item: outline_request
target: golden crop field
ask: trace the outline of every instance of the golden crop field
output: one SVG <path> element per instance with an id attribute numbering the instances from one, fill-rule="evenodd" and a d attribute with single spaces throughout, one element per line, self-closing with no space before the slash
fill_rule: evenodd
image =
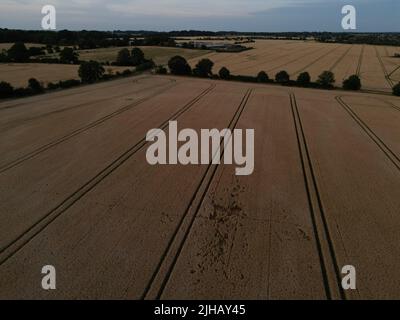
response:
<path id="1" fill-rule="evenodd" d="M 218 53 L 214 52 L 202 57 L 211 59 L 215 64 L 213 72 L 218 72 L 221 67 L 227 67 L 234 75 L 256 75 L 260 71 L 265 71 L 272 79 L 280 70 L 286 70 L 294 81 L 300 73 L 306 71 L 310 73 L 312 80 L 316 80 L 321 73 L 326 70 L 332 71 L 336 77 L 336 85 L 341 86 L 344 79 L 354 74 L 359 75 L 362 81 L 363 88 L 368 90 L 390 92 L 393 85 L 400 80 L 400 59 L 392 57 L 395 52 L 400 53 L 400 47 L 393 47 L 362 45 L 328 44 L 311 41 L 265 40 L 257 40 L 256 43 L 245 44 L 255 49 L 239 53 Z M 200 58 L 190 59 L 191 66 L 195 66 Z"/>
<path id="2" fill-rule="evenodd" d="M 400 299 L 399 213 L 400 203 L 400 98 L 383 94 L 308 89 L 180 77 L 144 75 L 0 103 L 0 278 L 0 299 L 341 299 Z M 192 128 L 198 135 L 203 128 L 255 129 L 255 169 L 251 176 L 236 176 L 233 165 L 150 165 L 146 160 L 146 133 L 153 128 L 166 130 L 170 121 L 179 121 L 179 128 Z M 38 283 L 41 267 L 49 263 L 57 266 L 57 290 L 43 290 Z M 357 289 L 343 292 L 337 270 L 348 264 L 357 266 Z M 321 56 L 331 46 L 320 46 Z"/>
<path id="3" fill-rule="evenodd" d="M 156 64 L 167 64 L 169 59 L 174 56 L 179 55 L 184 57 L 188 60 L 199 57 L 206 54 L 211 51 L 200 50 L 196 50 L 177 48 L 164 47 L 148 46 L 143 47 L 138 47 L 144 52 L 146 59 L 153 59 Z M 118 52 L 124 48 L 118 47 L 109 48 L 88 50 L 78 50 L 80 60 L 95 60 L 101 62 L 113 62 L 116 60 Z M 135 47 L 126 47 L 131 50 Z"/>
<path id="4" fill-rule="evenodd" d="M 0 81 L 5 81 L 16 87 L 22 87 L 27 86 L 28 81 L 30 78 L 34 78 L 45 85 L 51 82 L 57 82 L 61 80 L 79 79 L 78 71 L 79 65 L 52 64 L 32 63 L 8 63 L 6 64 L 0 64 Z M 116 67 L 105 67 L 106 73 L 121 71 L 129 68 L 127 67 Z"/>

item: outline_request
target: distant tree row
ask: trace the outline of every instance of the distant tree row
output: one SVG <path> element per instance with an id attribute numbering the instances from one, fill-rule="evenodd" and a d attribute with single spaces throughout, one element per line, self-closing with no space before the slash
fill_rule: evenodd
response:
<path id="1" fill-rule="evenodd" d="M 244 32 L 222 31 L 217 32 L 196 30 L 188 30 L 164 32 L 158 32 L 141 30 L 129 31 L 85 31 L 87 30 L 77 31 L 62 30 L 58 31 L 38 31 L 20 30 L 0 29 L 0 43 L 22 42 L 47 44 L 63 46 L 77 46 L 81 49 L 87 49 L 102 48 L 114 46 L 122 47 L 128 46 L 134 37 L 134 46 L 145 45 L 151 45 L 174 46 L 173 37 L 218 37 L 222 38 L 231 37 L 248 37 L 254 39 L 286 39 L 299 40 L 303 41 L 310 38 L 325 42 L 361 43 L 365 44 L 384 45 L 400 45 L 400 33 L 354 33 L 344 32 L 340 33 L 328 32 Z"/>
<path id="2" fill-rule="evenodd" d="M 145 55 L 143 51 L 139 48 L 133 48 L 131 52 L 126 48 L 122 49 L 118 53 L 116 60 L 112 65 L 121 66 L 133 66 L 137 67 L 140 66 L 144 69 L 149 69 L 153 67 L 154 67 L 154 63 L 150 58 L 150 60 L 145 58 Z"/>
<path id="3" fill-rule="evenodd" d="M 360 44 L 380 45 L 399 46 L 400 44 L 400 33 L 332 33 L 324 32 L 326 33 L 317 34 L 316 39 L 321 42 L 337 43 Z"/>
<path id="4" fill-rule="evenodd" d="M 0 82 L 0 99 L 24 97 L 44 93 L 44 92 L 59 89 L 65 89 L 75 87 L 84 84 L 91 84 L 100 81 L 110 80 L 116 78 L 129 76 L 134 74 L 138 71 L 127 69 L 122 72 L 110 73 L 106 74 L 103 66 L 99 63 L 95 61 L 82 61 L 78 70 L 78 74 L 81 80 L 73 79 L 59 81 L 56 83 L 48 82 L 46 89 L 44 85 L 34 78 L 29 79 L 27 87 L 15 88 L 8 82 Z"/>
<path id="5" fill-rule="evenodd" d="M 28 86 L 24 88 L 16 88 L 14 89 L 9 83 L 5 82 L 4 81 L 0 82 L 0 99 L 15 97 L 23 97 L 31 95 L 43 93 L 44 92 L 44 88 L 42 84 L 37 80 L 35 78 L 31 78 L 28 82 Z"/>
<path id="6" fill-rule="evenodd" d="M 47 52 L 58 52 L 58 57 L 36 57 L 41 55 L 45 55 L 44 49 L 39 47 L 32 47 L 28 49 L 23 42 L 16 42 L 11 48 L 0 53 L 0 63 L 14 62 L 18 63 L 33 62 L 49 63 L 72 64 L 80 64 L 79 53 L 72 47 L 65 47 L 61 50 L 59 47 L 55 47 L 49 46 L 46 47 Z M 138 68 L 142 71 L 153 68 L 154 66 L 154 62 L 145 58 L 143 51 L 139 48 L 134 48 L 130 51 L 125 48 L 118 52 L 115 62 L 111 63 L 111 65 L 120 66 L 133 66 Z M 35 59 L 31 59 L 34 55 Z"/>
<path id="7" fill-rule="evenodd" d="M 75 64 L 79 64 L 79 54 L 72 48 L 68 47 L 64 47 L 62 50 L 58 47 L 54 50 L 59 53 L 59 58 L 37 58 L 37 56 L 41 56 L 46 54 L 44 48 L 38 47 L 33 47 L 27 48 L 24 43 L 18 42 L 13 45 L 7 50 L 3 50 L 0 54 L 0 62 L 4 63 L 7 62 L 14 62 L 18 63 L 31 62 L 47 62 L 52 63 Z M 52 47 L 47 47 L 46 49 L 48 53 L 53 53 L 54 51 Z M 35 57 L 35 60 L 31 60 L 32 57 Z"/>
<path id="8" fill-rule="evenodd" d="M 129 33 L 123 34 L 119 32 L 84 31 L 75 31 L 61 30 L 56 32 L 54 31 L 38 31 L 20 30 L 0 29 L 0 43 L 12 43 L 16 42 L 35 43 L 57 46 L 76 46 L 82 49 L 92 49 L 100 47 L 123 46 L 129 46 Z"/>
<path id="9" fill-rule="evenodd" d="M 180 56 L 175 56 L 169 60 L 168 66 L 171 74 L 178 75 L 194 76 L 206 78 L 217 78 L 225 80 L 232 80 L 263 83 L 276 83 L 286 85 L 305 87 L 324 88 L 333 88 L 336 81 L 334 73 L 330 71 L 325 71 L 321 73 L 315 83 L 311 81 L 311 75 L 307 72 L 303 72 L 299 74 L 296 80 L 291 80 L 288 72 L 283 70 L 277 73 L 274 79 L 271 79 L 265 71 L 260 71 L 256 77 L 237 75 L 232 75 L 230 71 L 226 67 L 222 67 L 217 74 L 213 74 L 213 70 L 214 63 L 209 59 L 201 59 L 193 69 L 191 67 L 186 60 L 186 59 Z M 357 75 L 353 75 L 343 81 L 343 88 L 347 90 L 361 90 L 361 80 Z M 167 73 L 167 69 L 160 67 L 155 71 L 158 73 L 163 74 Z"/>
<path id="10" fill-rule="evenodd" d="M 40 55 L 46 53 L 40 48 L 26 48 L 25 44 L 20 42 L 16 42 L 10 49 L 6 50 L 3 50 L 0 54 L 0 62 L 25 62 L 29 61 L 30 57 Z"/>

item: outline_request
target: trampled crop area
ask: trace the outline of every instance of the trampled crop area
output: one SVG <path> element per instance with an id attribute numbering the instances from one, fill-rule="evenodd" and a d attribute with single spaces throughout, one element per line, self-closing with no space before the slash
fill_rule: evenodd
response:
<path id="1" fill-rule="evenodd" d="M 67 298 L 162 299 L 339 299 L 400 298 L 400 216 L 400 99 L 386 95 L 316 90 L 178 77 L 144 75 L 0 103 L 0 298 L 63 299 Z M 153 128 L 165 129 L 174 119 L 181 129 L 255 129 L 255 170 L 251 176 L 236 176 L 234 165 L 150 165 L 146 160 L 146 133 Z M 314 44 L 300 49 L 296 41 L 283 44 L 298 50 L 287 49 L 287 57 L 261 69 L 278 68 L 286 61 L 294 74 L 305 67 L 316 73 L 325 59 L 342 74 L 352 73 L 340 63 L 354 57 L 354 72 L 362 47 Z M 57 291 L 42 291 L 40 270 L 45 264 L 57 267 Z M 357 270 L 357 291 L 344 291 L 341 286 L 341 268 L 352 264 Z M 257 51 L 249 51 L 232 57 L 246 56 L 246 61 L 234 61 L 238 71 L 260 68 Z M 371 70 L 378 73 L 381 66 L 375 50 L 365 48 L 363 61 L 377 58 L 376 65 L 370 62 Z M 274 49 L 266 48 L 262 55 L 274 55 Z M 361 63 L 360 73 L 368 72 Z M 275 52 L 283 52 L 278 44 Z"/>

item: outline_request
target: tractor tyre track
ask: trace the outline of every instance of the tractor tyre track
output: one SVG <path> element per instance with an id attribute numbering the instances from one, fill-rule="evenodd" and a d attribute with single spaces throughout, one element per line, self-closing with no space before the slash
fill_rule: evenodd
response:
<path id="1" fill-rule="evenodd" d="M 291 92 L 290 99 L 294 123 L 303 173 L 305 186 L 307 194 L 313 227 L 316 240 L 317 248 L 320 260 L 321 269 L 323 276 L 327 299 L 347 299 L 341 285 L 341 276 L 332 239 L 330 233 L 328 224 L 317 181 L 302 122 L 295 95 Z"/>
<path id="2" fill-rule="evenodd" d="M 304 58 L 304 54 L 303 56 L 301 56 L 292 60 L 286 62 L 275 67 L 268 69 L 267 72 L 271 72 L 272 71 L 283 67 L 290 64 L 298 61 Z M 319 52 L 325 49 L 324 47 L 316 50 L 313 47 L 312 50 L 308 50 L 306 49 L 304 53 L 308 52 L 306 53 L 308 54 L 309 52 L 314 53 Z M 286 56 L 280 56 L 278 59 L 285 57 Z M 291 55 L 292 53 L 288 54 Z M 271 59 L 270 63 L 272 61 Z"/>
<path id="3" fill-rule="evenodd" d="M 18 158 L 11 162 L 0 167 L 0 174 L 5 172 L 26 161 L 64 142 L 68 140 L 109 120 L 116 116 L 128 111 L 137 106 L 165 92 L 175 86 L 177 85 L 174 82 L 173 84 L 161 89 L 157 91 L 152 95 L 141 99 L 118 110 L 95 121 L 73 131 L 62 137 L 40 147 Z"/>
<path id="4" fill-rule="evenodd" d="M 29 227 L 15 239 L 0 249 L 0 266 L 4 263 L 20 250 L 40 233 L 66 211 L 117 169 L 140 150 L 147 144 L 146 138 L 145 137 L 138 142 L 122 154 L 96 175 L 79 188 L 41 218 L 35 223 Z M 210 86 L 177 111 L 170 117 L 161 124 L 159 126 L 160 130 L 164 129 L 168 126 L 169 122 L 178 118 L 189 110 L 199 101 L 216 87 L 216 84 Z"/>
<path id="5" fill-rule="evenodd" d="M 156 299 L 160 299 L 182 251 L 194 223 L 195 219 L 211 185 L 217 171 L 219 165 L 210 164 L 203 176 L 192 197 L 169 242 L 141 298 L 142 299 L 149 299 L 150 291 L 154 292 L 156 296 Z M 247 104 L 252 93 L 253 89 L 248 89 L 234 114 L 234 115 L 228 126 L 229 129 L 233 130 L 236 126 Z M 220 159 L 222 159 L 224 155 L 224 146 L 222 141 L 220 147 Z M 156 288 L 155 282 L 157 278 L 161 278 L 161 285 Z M 172 256 L 172 261 L 168 262 L 168 256 Z M 166 269 L 165 275 L 162 275 L 162 269 Z M 185 219 L 190 221 L 185 223 Z M 179 232 L 184 235 L 179 236 Z M 173 248 L 177 246 L 174 250 Z"/>
<path id="6" fill-rule="evenodd" d="M 306 69 L 310 67 L 324 58 L 339 48 L 340 48 L 340 44 L 339 46 L 337 46 L 332 50 L 330 50 L 319 57 L 310 63 L 298 70 L 292 73 L 291 76 L 295 75 L 306 70 Z"/>
<path id="7" fill-rule="evenodd" d="M 356 75 L 360 77 L 361 70 L 363 59 L 364 52 L 365 48 L 364 44 L 362 47 L 358 61 L 357 69 L 356 74 Z"/>
<path id="8" fill-rule="evenodd" d="M 65 97 L 71 95 L 73 90 L 78 90 L 83 88 L 80 87 L 74 87 L 76 88 L 65 89 L 61 91 L 57 92 L 53 92 L 54 96 L 49 97 L 49 100 L 56 100 L 59 98 Z M 24 101 L 23 102 L 17 103 L 3 107 L 0 107 L 0 112 L 3 110 L 15 108 L 24 106 L 31 103 L 31 101 L 28 102 Z M 96 88 L 93 88 L 93 85 L 86 85 L 91 88 L 77 93 L 78 95 L 83 94 L 90 93 L 90 92 L 98 90 L 99 89 L 96 85 Z M 118 87 L 122 84 L 120 82 L 124 79 L 117 79 L 113 81 L 119 82 L 117 83 L 109 86 L 106 88 L 111 88 Z M 133 80 L 132 82 L 135 83 L 143 79 L 149 78 L 150 77 L 146 76 L 145 77 L 138 79 Z M 41 95 L 39 95 L 35 96 L 27 97 L 26 99 L 32 98 L 41 97 Z M 101 83 L 97 83 L 97 85 L 107 84 L 107 82 L 103 82 Z M 3 102 L 6 103 L 11 101 L 13 100 L 8 100 Z M 53 93 L 48 93 L 49 95 Z"/>
<path id="9" fill-rule="evenodd" d="M 374 47 L 376 54 L 376 56 L 379 61 L 379 63 L 384 74 L 385 78 L 388 83 L 391 89 L 392 87 L 393 89 L 394 84 L 389 75 L 387 71 L 381 56 L 375 45 Z"/>
<path id="10" fill-rule="evenodd" d="M 106 99 L 98 99 L 93 101 L 82 103 L 75 105 L 48 112 L 28 118 L 14 121 L 0 129 L 0 133 L 14 128 L 19 125 L 23 124 L 27 122 L 36 120 L 41 119 L 54 114 L 57 114 L 72 110 L 77 109 L 84 107 L 88 107 L 96 104 L 102 102 L 110 101 L 114 99 L 120 98 L 139 92 L 137 90 L 127 93 L 114 95 Z M 150 85 L 147 87 L 141 88 L 140 91 L 147 91 L 147 90 L 165 86 L 167 84 L 165 83 L 157 85 Z M 167 79 L 172 83 L 176 83 L 176 80 L 172 79 Z M 140 82 L 141 79 L 136 82 Z"/>
<path id="11" fill-rule="evenodd" d="M 335 99 L 339 104 L 353 119 L 358 125 L 369 137 L 379 148 L 394 165 L 400 172 L 400 159 L 386 144 L 356 113 L 348 104 L 343 101 L 343 96 L 336 96 Z"/>
<path id="12" fill-rule="evenodd" d="M 339 64 L 339 63 L 343 61 L 343 60 L 347 55 L 353 47 L 355 45 L 351 45 L 341 57 L 339 57 L 339 58 L 329 69 L 329 71 L 333 71 Z"/>

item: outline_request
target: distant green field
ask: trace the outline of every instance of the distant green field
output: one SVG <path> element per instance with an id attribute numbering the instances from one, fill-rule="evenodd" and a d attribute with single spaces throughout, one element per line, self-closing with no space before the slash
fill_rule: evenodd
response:
<path id="1" fill-rule="evenodd" d="M 187 60 L 199 57 L 206 54 L 210 53 L 210 51 L 204 50 L 197 50 L 177 48 L 161 47 L 156 47 L 146 46 L 144 47 L 140 47 L 144 53 L 147 59 L 153 59 L 156 64 L 167 64 L 170 58 L 176 55 L 180 55 L 187 59 Z M 107 48 L 88 50 L 79 50 L 79 58 L 82 60 L 95 60 L 101 62 L 115 62 L 118 52 L 124 48 L 118 47 L 114 47 L 112 48 Z M 134 47 L 128 47 L 129 51 Z"/>

